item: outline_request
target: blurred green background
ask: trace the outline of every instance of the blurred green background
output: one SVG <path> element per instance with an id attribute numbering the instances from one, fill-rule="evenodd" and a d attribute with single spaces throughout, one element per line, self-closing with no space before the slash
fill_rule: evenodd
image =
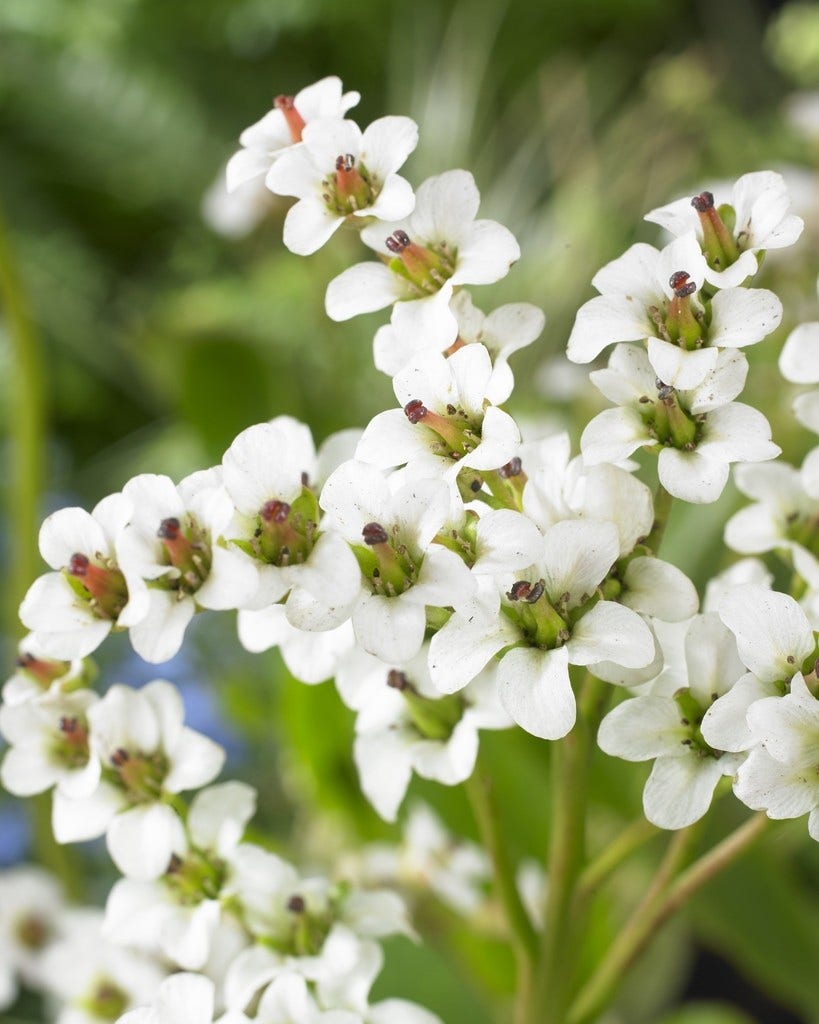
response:
<path id="1" fill-rule="evenodd" d="M 139 471 L 182 474 L 216 462 L 239 429 L 283 412 L 307 420 L 319 440 L 335 429 L 358 425 L 393 402 L 389 381 L 372 368 L 371 339 L 384 314 L 335 325 L 322 311 L 325 283 L 362 254 L 353 236 L 339 237 L 309 260 L 292 256 L 280 243 L 285 202 L 271 196 L 258 226 L 240 237 L 213 228 L 228 215 L 212 191 L 243 127 L 260 118 L 275 96 L 334 73 L 363 97 L 351 115 L 363 125 L 386 113 L 410 114 L 421 124 L 421 144 L 405 169 L 412 182 L 456 165 L 472 169 L 483 194 L 482 215 L 502 220 L 519 236 L 524 258 L 501 285 L 473 292 L 478 306 L 525 300 L 542 305 L 549 319 L 542 339 L 512 360 L 519 384 L 511 405 L 531 438 L 565 424 L 575 437 L 602 403 L 562 356 L 575 311 L 590 295 L 593 272 L 635 240 L 657 241 L 641 214 L 678 195 L 756 168 L 787 169 L 799 212 L 812 219 L 797 249 L 768 260 L 761 283 L 780 292 L 787 314 L 779 335 L 754 351 L 748 401 L 763 406 L 790 461 L 798 461 L 810 443 L 789 417 L 787 390 L 771 391 L 776 355 L 788 328 L 819 316 L 815 288 L 819 259 L 819 114 L 807 91 L 819 87 L 819 10 L 815 4 L 668 0 L 473 0 L 469 2 L 288 0 L 0 0 L 0 391 L 4 428 L 2 487 L 7 660 L 12 664 L 17 602 L 41 567 L 35 535 L 43 514 L 65 504 L 92 505 Z M 137 684 L 162 673 L 182 684 L 192 721 L 229 745 L 232 771 L 261 789 L 260 824 L 287 854 L 316 857 L 317 835 L 333 834 L 336 845 L 398 834 L 382 825 L 360 796 L 351 757 L 352 722 L 330 686 L 309 689 L 287 679 L 276 654 L 250 659 L 238 646 L 231 617 L 205 617 L 181 656 L 160 671 L 142 664 L 116 641 L 99 652 L 103 680 Z M 641 969 L 612 1022 L 683 1024 L 817 1021 L 819 867 L 801 822 L 782 828 L 670 929 Z M 511 988 L 511 965 L 499 944 L 478 938 L 438 911 L 423 915 L 425 947 L 393 942 L 382 990 L 423 1000 L 453 1024 L 486 1024 Z M 514 853 L 539 856 L 546 842 L 548 747 L 522 734 L 487 739 Z M 6 864 L 28 854 L 49 860 L 84 894 L 101 902 L 112 876 L 100 851 L 55 851 L 44 835 L 42 805 L 32 827 L 24 805 L 0 795 L 0 856 Z M 667 554 L 698 580 L 722 564 L 721 525 L 739 500 L 730 490 L 718 505 L 674 515 Z M 644 772 L 599 758 L 591 839 L 597 845 L 638 814 Z M 590 958 L 617 929 L 621 902 L 641 890 L 656 847 L 599 903 L 587 941 Z M 462 795 L 416 784 L 415 790 L 444 812 L 454 831 L 474 834 Z M 27 1002 L 2 1020 L 29 1019 L 37 1010 Z"/>

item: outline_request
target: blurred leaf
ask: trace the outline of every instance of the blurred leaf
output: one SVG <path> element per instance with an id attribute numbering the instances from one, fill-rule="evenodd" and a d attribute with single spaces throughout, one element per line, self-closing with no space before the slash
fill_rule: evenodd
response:
<path id="1" fill-rule="evenodd" d="M 754 1024 L 753 1019 L 742 1013 L 725 1005 L 717 1003 L 704 1003 L 692 1005 L 662 1018 L 657 1024 Z"/>
<path id="2" fill-rule="evenodd" d="M 816 893 L 805 889 L 783 855 L 783 850 L 769 843 L 752 850 L 709 885 L 692 903 L 691 912 L 698 933 L 755 984 L 786 1005 L 812 1019 L 819 1002 L 819 981 L 816 974 L 819 961 L 819 900 Z"/>

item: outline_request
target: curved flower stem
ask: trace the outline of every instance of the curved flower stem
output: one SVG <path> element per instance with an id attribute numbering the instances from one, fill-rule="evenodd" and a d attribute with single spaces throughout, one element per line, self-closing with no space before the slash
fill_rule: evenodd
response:
<path id="1" fill-rule="evenodd" d="M 577 899 L 584 900 L 590 898 L 594 893 L 629 856 L 647 842 L 659 834 L 660 830 L 644 818 L 638 818 L 623 830 L 614 841 L 607 846 L 596 859 L 591 862 L 581 874 L 577 887 Z"/>
<path id="2" fill-rule="evenodd" d="M 551 770 L 552 804 L 551 834 L 548 867 L 548 890 L 535 996 L 530 1016 L 531 1024 L 558 1024 L 563 1021 L 571 983 L 571 965 L 566 959 L 574 923 L 572 914 L 575 892 L 585 853 L 585 825 L 589 763 L 593 740 L 607 694 L 605 684 L 588 673 L 584 681 L 578 701 L 578 722 L 567 736 L 553 744 Z"/>
<path id="3" fill-rule="evenodd" d="M 660 482 L 654 496 L 654 520 L 652 528 L 644 543 L 654 555 L 658 554 L 665 531 L 667 526 L 674 500 L 673 496 L 666 489 Z"/>
<path id="4" fill-rule="evenodd" d="M 760 834 L 767 824 L 766 816 L 759 812 L 695 862 L 672 882 L 677 867 L 684 856 L 692 834 L 690 828 L 677 834 L 671 844 L 649 891 L 610 947 L 609 951 L 570 1009 L 567 1019 L 568 1024 L 585 1024 L 594 1019 L 608 1003 L 628 969 L 632 966 L 660 927 L 671 917 L 688 898 L 741 854 Z"/>
<path id="5" fill-rule="evenodd" d="M 511 936 L 517 962 L 518 977 L 517 982 L 516 1024 L 524 1024 L 531 1000 L 533 980 L 533 967 L 538 947 L 538 938 L 518 890 L 514 869 L 505 840 L 498 806 L 493 792 L 491 779 L 480 754 L 475 770 L 464 786 L 479 830 L 481 840 L 492 860 L 496 890 L 502 904 Z"/>

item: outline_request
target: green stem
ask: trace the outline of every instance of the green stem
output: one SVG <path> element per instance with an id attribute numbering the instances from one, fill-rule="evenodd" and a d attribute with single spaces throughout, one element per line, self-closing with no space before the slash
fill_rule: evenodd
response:
<path id="1" fill-rule="evenodd" d="M 654 496 L 654 520 L 652 529 L 645 541 L 645 545 L 649 548 L 654 555 L 658 554 L 668 523 L 674 498 L 660 483 Z"/>
<path id="2" fill-rule="evenodd" d="M 601 963 L 570 1009 L 566 1024 L 585 1024 L 595 1019 L 608 1004 L 624 976 L 662 926 L 688 898 L 741 854 L 768 824 L 763 813 L 751 818 L 671 882 L 685 854 L 693 833 L 690 828 L 677 834 L 669 846 L 666 856 L 646 896 L 618 934 Z"/>
<path id="3" fill-rule="evenodd" d="M 515 1024 L 525 1024 L 527 1008 L 530 1004 L 533 981 L 532 970 L 538 946 L 538 937 L 520 896 L 513 866 L 505 840 L 498 806 L 495 798 L 490 775 L 480 754 L 475 770 L 464 786 L 479 830 L 481 840 L 492 861 L 495 887 L 505 913 L 517 962 L 517 995 Z"/>
<path id="4" fill-rule="evenodd" d="M 585 826 L 589 765 L 594 736 L 607 694 L 605 684 L 587 673 L 578 701 L 578 720 L 572 732 L 552 745 L 551 783 L 552 791 L 552 813 L 548 873 L 548 891 L 535 994 L 528 1019 L 533 1024 L 559 1024 L 563 1021 L 572 981 L 571 963 L 567 962 L 567 952 L 573 945 L 571 934 L 576 923 L 572 913 L 576 887 L 585 855 Z"/>
<path id="5" fill-rule="evenodd" d="M 16 266 L 4 219 L 0 211 L 0 294 L 12 358 L 12 371 L 7 393 L 9 415 L 7 427 L 12 449 L 8 488 L 8 514 L 12 532 L 10 580 L 7 592 L 11 605 L 7 610 L 12 632 L 20 632 L 15 609 L 40 568 L 37 533 L 44 476 L 45 393 L 43 361 L 41 346 Z"/>
<path id="6" fill-rule="evenodd" d="M 600 854 L 582 873 L 578 882 L 577 891 L 578 899 L 589 899 L 596 891 L 632 853 L 658 834 L 660 830 L 644 818 L 639 818 L 626 827 Z"/>

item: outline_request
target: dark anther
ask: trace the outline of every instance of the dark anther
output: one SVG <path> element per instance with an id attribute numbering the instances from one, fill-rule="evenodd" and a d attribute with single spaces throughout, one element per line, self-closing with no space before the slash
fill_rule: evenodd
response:
<path id="1" fill-rule="evenodd" d="M 658 396 L 661 400 L 665 400 L 669 398 L 673 395 L 675 389 L 671 386 L 665 384 L 658 378 L 654 381 L 658 391 Z"/>
<path id="2" fill-rule="evenodd" d="M 545 591 L 545 581 L 540 580 L 532 586 L 529 593 L 523 598 L 527 603 L 532 604 L 538 601 Z"/>
<path id="3" fill-rule="evenodd" d="M 409 686 L 409 681 L 404 673 L 396 669 L 392 669 L 388 672 L 387 679 L 387 683 L 388 687 L 401 691 L 406 690 Z"/>
<path id="4" fill-rule="evenodd" d="M 171 875 L 179 873 L 182 867 L 183 863 L 182 859 L 175 853 L 172 853 L 165 873 Z"/>
<path id="5" fill-rule="evenodd" d="M 85 576 L 89 565 L 89 561 L 88 557 L 80 553 L 74 553 L 70 559 L 67 572 L 72 575 L 80 577 Z"/>
<path id="6" fill-rule="evenodd" d="M 365 525 L 362 531 L 362 535 L 365 543 L 370 546 L 377 545 L 388 541 L 388 535 L 384 527 L 377 523 L 373 522 Z"/>
<path id="7" fill-rule="evenodd" d="M 390 251 L 396 254 L 400 254 L 411 244 L 409 236 L 402 230 L 397 230 L 387 238 L 385 244 Z"/>
<path id="8" fill-rule="evenodd" d="M 522 465 L 521 459 L 516 456 L 509 462 L 497 470 L 498 474 L 501 478 L 506 479 L 517 476 L 521 473 Z"/>
<path id="9" fill-rule="evenodd" d="M 169 517 L 162 521 L 157 532 L 159 538 L 173 541 L 179 537 L 181 526 L 179 519 L 175 517 Z"/>
<path id="10" fill-rule="evenodd" d="M 691 204 L 698 213 L 704 212 L 714 207 L 714 198 L 713 194 L 707 191 L 705 191 L 691 199 Z"/>
<path id="11" fill-rule="evenodd" d="M 405 405 L 404 412 L 411 424 L 416 424 L 426 416 L 428 411 L 420 399 L 413 399 Z"/>
<path id="12" fill-rule="evenodd" d="M 306 903 L 304 898 L 297 894 L 290 897 L 286 905 L 288 911 L 295 914 L 303 914 L 306 908 Z"/>
<path id="13" fill-rule="evenodd" d="M 122 748 L 118 748 L 111 756 L 111 762 L 116 767 L 122 767 L 130 758 L 129 752 Z"/>
<path id="14" fill-rule="evenodd" d="M 348 153 L 348 154 L 338 156 L 335 165 L 336 171 L 344 171 L 349 172 L 353 170 L 355 166 L 355 159 L 353 155 Z"/>
<path id="15" fill-rule="evenodd" d="M 259 514 L 267 522 L 281 523 L 286 521 L 291 511 L 291 506 L 287 503 L 274 499 L 265 503 L 262 507 Z"/>
<path id="16" fill-rule="evenodd" d="M 681 270 L 672 274 L 669 280 L 669 286 L 673 289 L 676 296 L 682 298 L 692 294 L 696 291 L 696 286 L 695 282 L 691 281 L 689 273 Z"/>
<path id="17" fill-rule="evenodd" d="M 26 652 L 17 657 L 15 660 L 15 666 L 19 668 L 24 669 L 32 665 L 36 660 L 34 656 L 30 653 Z"/>
<path id="18" fill-rule="evenodd" d="M 527 600 L 532 590 L 532 586 L 527 580 L 519 580 L 514 583 L 511 589 L 506 596 L 511 601 Z"/>
<path id="19" fill-rule="evenodd" d="M 470 489 L 474 494 L 481 490 L 482 484 L 481 480 L 476 478 L 470 484 Z"/>
<path id="20" fill-rule="evenodd" d="M 76 717 L 62 716 L 59 721 L 59 727 L 62 732 L 70 735 L 76 731 L 78 726 L 78 721 Z"/>
<path id="21" fill-rule="evenodd" d="M 279 95 L 274 98 L 273 104 L 276 109 L 283 110 L 294 109 L 294 96 L 290 95 Z"/>
<path id="22" fill-rule="evenodd" d="M 309 474 L 304 470 L 301 474 L 301 480 L 302 486 L 307 487 L 309 486 Z"/>

